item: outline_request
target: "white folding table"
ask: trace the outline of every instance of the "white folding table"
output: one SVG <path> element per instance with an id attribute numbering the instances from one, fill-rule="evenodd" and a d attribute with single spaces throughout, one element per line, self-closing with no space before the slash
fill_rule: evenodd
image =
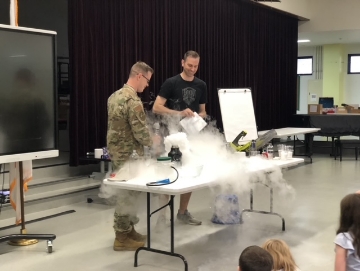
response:
<path id="1" fill-rule="evenodd" d="M 301 156 L 308 156 L 310 159 L 311 164 L 312 162 L 312 152 L 314 133 L 318 132 L 318 131 L 322 129 L 318 128 L 301 128 L 291 127 L 287 127 L 285 128 L 275 129 L 277 135 L 275 138 L 287 137 L 288 136 L 293 136 L 294 155 Z M 305 136 L 305 142 L 304 140 L 305 146 L 305 155 L 300 154 L 296 154 L 295 142 L 296 140 L 295 136 L 300 134 L 304 134 Z M 269 131 L 267 130 L 265 131 L 260 131 L 259 130 L 258 135 L 262 135 Z"/>
<path id="2" fill-rule="evenodd" d="M 191 192 L 205 188 L 219 186 L 219 182 L 215 177 L 210 174 L 206 174 L 206 164 L 200 177 L 187 179 L 180 177 L 175 183 L 162 186 L 145 186 L 150 180 L 143 178 L 138 178 L 122 182 L 110 181 L 106 179 L 102 182 L 106 185 L 115 188 L 130 190 L 141 191 L 147 193 L 147 246 L 139 248 L 135 253 L 134 260 L 134 266 L 138 267 L 138 254 L 141 250 L 150 251 L 156 253 L 177 257 L 183 260 L 185 267 L 185 271 L 188 271 L 188 265 L 185 257 L 174 252 L 174 196 L 186 193 Z M 151 248 L 151 244 L 150 219 L 152 215 L 162 209 L 168 206 L 170 207 L 170 222 L 171 246 L 170 251 L 165 251 Z M 247 173 L 271 172 L 278 167 L 283 168 L 291 167 L 303 163 L 305 159 L 298 158 L 294 158 L 287 160 L 272 160 L 267 163 L 263 163 L 259 166 L 259 160 L 255 158 L 245 158 L 247 163 Z M 162 194 L 166 194 L 170 195 L 169 203 L 162 207 L 152 212 L 151 213 L 150 203 L 151 193 Z M 272 205 L 271 208 L 271 212 L 255 211 L 252 208 L 252 195 L 251 197 L 251 209 L 243 210 L 250 212 L 259 212 L 267 214 L 272 214 L 279 215 L 272 212 Z M 284 218 L 283 220 L 283 227 L 284 225 Z"/>

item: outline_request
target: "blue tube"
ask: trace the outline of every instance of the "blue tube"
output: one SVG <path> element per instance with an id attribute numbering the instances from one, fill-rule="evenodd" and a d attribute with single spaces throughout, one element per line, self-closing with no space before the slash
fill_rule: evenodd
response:
<path id="1" fill-rule="evenodd" d="M 170 183 L 170 179 L 166 178 L 168 179 L 165 179 L 155 182 L 157 184 L 169 184 Z"/>

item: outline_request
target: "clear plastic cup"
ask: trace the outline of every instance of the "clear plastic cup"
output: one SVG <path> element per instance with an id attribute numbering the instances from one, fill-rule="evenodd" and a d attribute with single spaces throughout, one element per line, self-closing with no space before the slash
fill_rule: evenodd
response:
<path id="1" fill-rule="evenodd" d="M 277 149 L 278 151 L 282 150 L 286 150 L 286 145 L 282 144 L 278 144 L 277 147 Z"/>
<path id="2" fill-rule="evenodd" d="M 287 159 L 292 159 L 293 155 L 293 146 L 287 146 Z"/>
<path id="3" fill-rule="evenodd" d="M 278 150 L 279 156 L 281 161 L 282 160 L 287 160 L 287 158 L 288 152 L 285 150 Z"/>

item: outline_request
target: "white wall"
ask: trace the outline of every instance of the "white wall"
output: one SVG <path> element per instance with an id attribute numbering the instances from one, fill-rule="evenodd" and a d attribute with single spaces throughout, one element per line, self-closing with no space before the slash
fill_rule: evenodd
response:
<path id="1" fill-rule="evenodd" d="M 344 85 L 345 83 L 344 91 L 345 89 L 344 96 L 344 102 L 347 103 L 356 104 L 360 104 L 360 74 L 347 74 L 347 70 L 346 72 Z M 351 44 L 347 45 L 346 46 L 346 54 L 360 54 L 360 44 Z M 347 65 L 348 60 L 346 57 L 346 67 Z"/>
<path id="2" fill-rule="evenodd" d="M 281 0 L 281 3 L 263 3 L 266 5 L 292 13 L 308 19 L 311 21 L 299 22 L 299 32 L 309 32 L 330 31 L 341 30 L 360 29 L 360 15 L 359 17 L 360 4 L 360 0 Z"/>
<path id="3" fill-rule="evenodd" d="M 353 74 L 351 75 L 347 74 L 347 70 L 345 70 L 344 91 L 344 102 L 351 104 L 360 104 L 360 74 Z M 300 107 L 297 113 L 300 114 L 307 113 L 307 107 L 308 101 L 307 97 L 308 93 L 308 81 L 316 79 L 314 74 L 311 76 L 301 76 L 300 81 Z M 298 52 L 298 56 L 313 56 L 313 69 L 314 71 L 314 66 L 316 62 L 315 46 L 313 47 L 299 47 Z M 347 54 L 360 54 L 360 44 L 346 44 L 345 48 L 346 59 L 345 57 L 346 64 L 347 68 Z"/>
<path id="4" fill-rule="evenodd" d="M 297 15 L 305 18 L 309 19 L 310 14 L 309 9 L 310 1 L 308 0 L 281 0 L 281 2 L 280 3 L 276 2 L 269 2 L 267 3 L 263 2 L 259 2 L 259 3 L 278 9 Z M 310 0 L 313 1 L 318 1 L 316 0 Z"/>
<path id="5" fill-rule="evenodd" d="M 360 18 L 359 14 L 360 6 L 360 0 L 309 0 L 309 17 L 310 21 L 304 23 L 299 26 L 299 32 L 307 32 L 330 31 L 341 30 L 360 29 Z"/>

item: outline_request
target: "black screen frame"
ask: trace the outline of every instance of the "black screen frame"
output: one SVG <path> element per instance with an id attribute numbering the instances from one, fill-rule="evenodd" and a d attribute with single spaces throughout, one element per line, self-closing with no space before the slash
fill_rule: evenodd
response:
<path id="1" fill-rule="evenodd" d="M 15 32 L 17 33 L 32 34 L 40 36 L 46 36 L 51 37 L 52 51 L 52 65 L 53 71 L 52 75 L 53 77 L 53 105 L 54 123 L 54 127 L 53 136 L 54 134 L 53 143 L 54 148 L 44 148 L 36 150 L 32 150 L 21 152 L 11 152 L 1 153 L 0 151 L 0 156 L 9 155 L 13 155 L 26 153 L 30 153 L 46 151 L 57 150 L 59 142 L 58 127 L 58 104 L 57 81 L 57 32 L 53 31 L 38 29 L 18 27 L 0 24 L 0 31 Z"/>
<path id="2" fill-rule="evenodd" d="M 319 97 L 319 101 L 318 103 L 324 106 L 322 107 L 324 108 L 334 108 L 334 97 Z M 327 104 L 331 104 L 331 106 L 326 107 Z"/>

